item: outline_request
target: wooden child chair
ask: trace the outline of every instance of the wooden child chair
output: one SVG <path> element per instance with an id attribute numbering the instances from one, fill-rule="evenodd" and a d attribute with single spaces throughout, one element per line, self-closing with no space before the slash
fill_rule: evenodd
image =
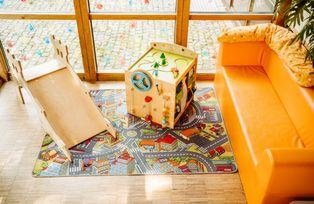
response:
<path id="1" fill-rule="evenodd" d="M 16 60 L 15 56 L 11 54 L 9 49 L 5 50 L 7 57 L 12 59 L 11 61 L 9 58 L 9 63 L 11 64 L 11 68 L 9 70 L 10 73 L 13 81 L 17 84 L 18 92 L 19 97 L 23 104 L 25 104 L 24 95 L 23 97 L 22 88 L 23 88 L 22 83 L 19 79 L 18 74 L 18 67 L 21 67 L 21 65 L 20 61 Z"/>
<path id="2" fill-rule="evenodd" d="M 68 47 L 64 45 L 52 35 L 51 39 L 55 52 L 55 58 L 43 64 L 25 69 L 22 68 L 20 61 L 16 60 L 15 56 L 10 54 L 9 50 L 7 50 L 7 56 L 13 68 L 16 79 L 29 94 L 33 100 L 35 105 L 38 110 L 42 124 L 45 130 L 54 140 L 70 161 L 71 159 L 70 148 L 106 130 L 111 134 L 113 138 L 116 138 L 117 132 L 109 120 L 104 117 L 101 111 L 97 108 L 85 87 L 69 63 L 68 56 Z"/>

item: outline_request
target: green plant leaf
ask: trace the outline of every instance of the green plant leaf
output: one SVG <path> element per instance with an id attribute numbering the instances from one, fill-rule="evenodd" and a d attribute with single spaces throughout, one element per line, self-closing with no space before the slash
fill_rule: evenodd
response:
<path id="1" fill-rule="evenodd" d="M 314 7 L 314 0 L 276 0 L 274 8 L 274 18 L 277 18 L 279 16 L 283 16 L 284 20 L 284 26 L 290 30 L 291 30 L 297 26 L 303 26 L 299 31 L 294 39 L 289 42 L 290 45 L 300 40 L 304 46 L 305 46 L 307 50 L 307 55 L 306 53 L 305 60 L 311 59 L 313 66 L 314 64 Z"/>

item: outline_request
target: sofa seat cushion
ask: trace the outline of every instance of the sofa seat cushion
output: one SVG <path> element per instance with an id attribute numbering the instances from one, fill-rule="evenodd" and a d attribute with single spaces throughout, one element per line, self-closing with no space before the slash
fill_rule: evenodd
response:
<path id="1" fill-rule="evenodd" d="M 263 154 L 263 151 L 268 148 L 303 148 L 304 144 L 298 135 L 295 128 L 275 91 L 264 70 L 262 66 L 238 66 L 234 67 L 231 66 L 227 67 L 222 67 L 222 74 L 223 74 L 231 96 L 231 102 L 235 106 L 237 114 L 245 139 L 247 147 L 250 151 L 251 157 L 256 166 Z"/>

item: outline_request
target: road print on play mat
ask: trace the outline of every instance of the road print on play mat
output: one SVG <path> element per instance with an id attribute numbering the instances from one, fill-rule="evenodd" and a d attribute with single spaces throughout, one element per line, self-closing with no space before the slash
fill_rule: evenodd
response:
<path id="1" fill-rule="evenodd" d="M 237 169 L 231 147 L 227 136 L 213 88 L 210 87 L 196 90 L 195 100 L 186 111 L 174 129 L 163 129 L 156 125 L 152 125 L 136 117 L 126 114 L 125 91 L 120 89 L 106 90 L 95 90 L 90 92 L 96 104 L 115 125 L 119 133 L 117 141 L 111 142 L 111 138 L 106 133 L 102 133 L 72 148 L 73 162 L 69 162 L 59 149 L 52 139 L 46 134 L 33 171 L 33 175 L 37 177 L 62 176 L 114 175 L 166 174 L 222 173 L 229 173 L 236 172 Z"/>

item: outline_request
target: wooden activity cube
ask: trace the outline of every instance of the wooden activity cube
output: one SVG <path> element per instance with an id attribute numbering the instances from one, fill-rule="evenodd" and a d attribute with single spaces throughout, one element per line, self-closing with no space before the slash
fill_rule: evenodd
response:
<path id="1" fill-rule="evenodd" d="M 194 93 L 196 89 L 195 84 L 196 79 L 197 57 L 196 53 L 184 47 L 174 44 L 156 42 L 152 42 L 149 50 L 125 72 L 127 112 L 131 114 L 149 121 L 160 124 L 164 127 L 174 128 L 174 126 L 190 103 L 193 99 Z"/>

